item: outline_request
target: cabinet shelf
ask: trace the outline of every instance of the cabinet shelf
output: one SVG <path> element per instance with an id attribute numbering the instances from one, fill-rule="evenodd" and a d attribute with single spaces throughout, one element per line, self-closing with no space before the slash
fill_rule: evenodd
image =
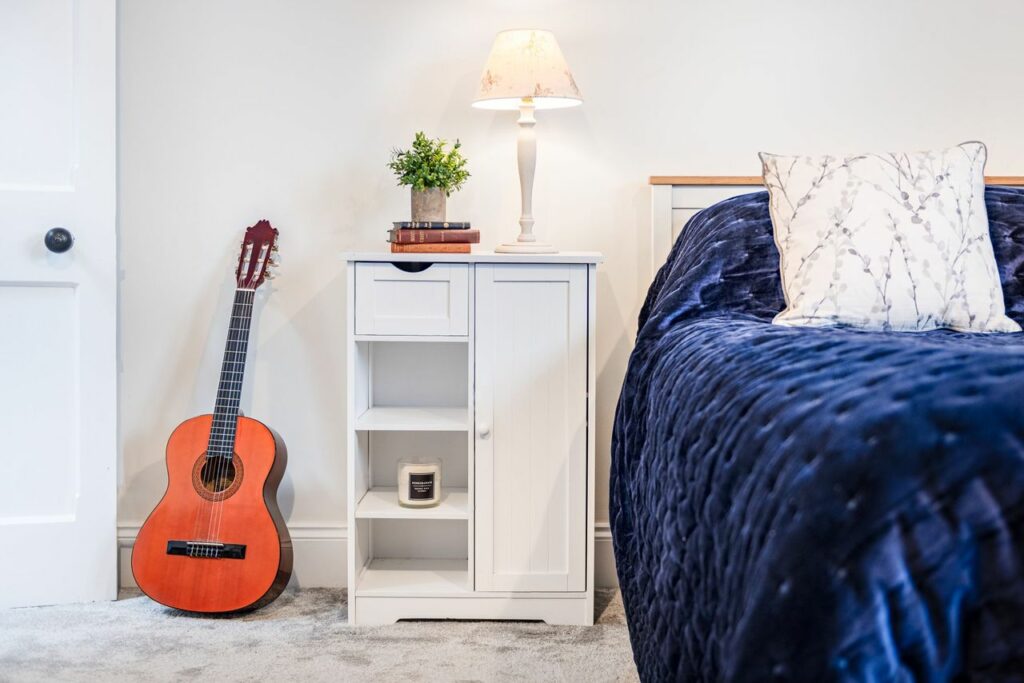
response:
<path id="1" fill-rule="evenodd" d="M 357 596 L 394 596 L 407 597 L 421 595 L 436 595 L 470 593 L 467 559 L 373 559 L 361 573 L 356 590 Z"/>
<path id="2" fill-rule="evenodd" d="M 355 422 L 355 429 L 365 431 L 468 431 L 469 427 L 468 409 L 464 407 L 459 408 L 425 407 L 371 407 L 360 415 Z"/>
<path id="3" fill-rule="evenodd" d="M 446 343 L 455 343 L 468 344 L 468 336 L 429 336 L 407 335 L 389 335 L 357 334 L 352 338 L 357 342 L 381 343 L 384 342 L 407 342 L 417 344 Z"/>
<path id="4" fill-rule="evenodd" d="M 436 506 L 427 508 L 411 508 L 401 506 L 398 501 L 397 489 L 392 487 L 381 487 L 368 490 L 356 507 L 356 519 L 408 519 L 413 520 L 422 519 L 465 520 L 469 518 L 469 510 L 468 493 L 466 489 L 443 489 L 441 502 Z"/>

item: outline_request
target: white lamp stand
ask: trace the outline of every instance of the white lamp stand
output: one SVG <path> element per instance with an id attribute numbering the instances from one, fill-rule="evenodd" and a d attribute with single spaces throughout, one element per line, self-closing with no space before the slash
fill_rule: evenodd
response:
<path id="1" fill-rule="evenodd" d="M 532 199 L 536 162 L 535 107 L 531 98 L 524 98 L 519 108 L 520 114 L 518 121 L 517 158 L 521 189 L 521 215 L 519 222 L 521 230 L 515 242 L 499 244 L 494 250 L 499 253 L 557 253 L 556 249 L 549 243 L 538 241 L 533 233 L 534 219 L 532 209 Z"/>

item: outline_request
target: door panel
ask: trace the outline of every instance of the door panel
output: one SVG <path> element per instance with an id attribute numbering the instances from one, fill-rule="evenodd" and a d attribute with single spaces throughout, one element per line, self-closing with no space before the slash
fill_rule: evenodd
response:
<path id="1" fill-rule="evenodd" d="M 77 333 L 77 305 L 74 288 L 66 286 L 0 285 L 0 320 L 21 322 L 17 325 L 6 325 L 0 334 L 4 352 L 0 357 L 0 376 L 8 379 L 13 390 L 0 391 L 0 434 L 4 435 L 4 476 L 0 478 L 0 525 L 14 520 L 71 519 L 74 514 L 79 458 L 75 393 L 68 390 L 68 379 L 78 375 Z"/>
<path id="2" fill-rule="evenodd" d="M 476 589 L 486 591 L 585 591 L 586 533 L 586 398 L 587 342 L 586 265 L 477 265 L 476 270 L 477 303 L 476 358 Z"/>
<path id="3" fill-rule="evenodd" d="M 67 0 L 4 0 L 0 5 L 0 100 L 0 114 L 0 187 L 12 185 L 33 186 L 67 186 L 70 182 L 74 151 L 74 2 Z"/>
<path id="4" fill-rule="evenodd" d="M 0 179 L 0 431 L 5 439 L 0 459 L 0 546 L 14 551 L 0 554 L 0 607 L 112 599 L 117 587 L 116 512 L 117 488 L 115 148 L 115 0 L 4 0 L 0 5 Z M 69 229 L 75 240 L 71 250 L 56 254 L 44 247 L 44 235 L 54 226 Z"/>

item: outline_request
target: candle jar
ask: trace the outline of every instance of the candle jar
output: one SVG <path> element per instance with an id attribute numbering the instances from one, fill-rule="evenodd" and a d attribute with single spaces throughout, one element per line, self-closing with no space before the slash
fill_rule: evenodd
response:
<path id="1" fill-rule="evenodd" d="M 438 460 L 423 458 L 401 460 L 398 464 L 398 501 L 400 505 L 407 507 L 429 507 L 436 506 L 441 501 L 441 464 Z"/>

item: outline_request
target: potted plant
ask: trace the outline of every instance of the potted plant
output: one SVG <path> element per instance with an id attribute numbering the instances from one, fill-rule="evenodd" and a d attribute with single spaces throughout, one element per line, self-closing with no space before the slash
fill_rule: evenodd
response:
<path id="1" fill-rule="evenodd" d="M 454 191 L 459 190 L 470 175 L 466 169 L 466 160 L 460 152 L 461 144 L 457 139 L 452 145 L 440 138 L 431 140 L 421 131 L 416 133 L 410 150 L 394 149 L 388 166 L 395 173 L 399 185 L 411 187 L 411 197 L 412 221 L 435 221 L 442 222 L 446 220 L 446 198 Z"/>

